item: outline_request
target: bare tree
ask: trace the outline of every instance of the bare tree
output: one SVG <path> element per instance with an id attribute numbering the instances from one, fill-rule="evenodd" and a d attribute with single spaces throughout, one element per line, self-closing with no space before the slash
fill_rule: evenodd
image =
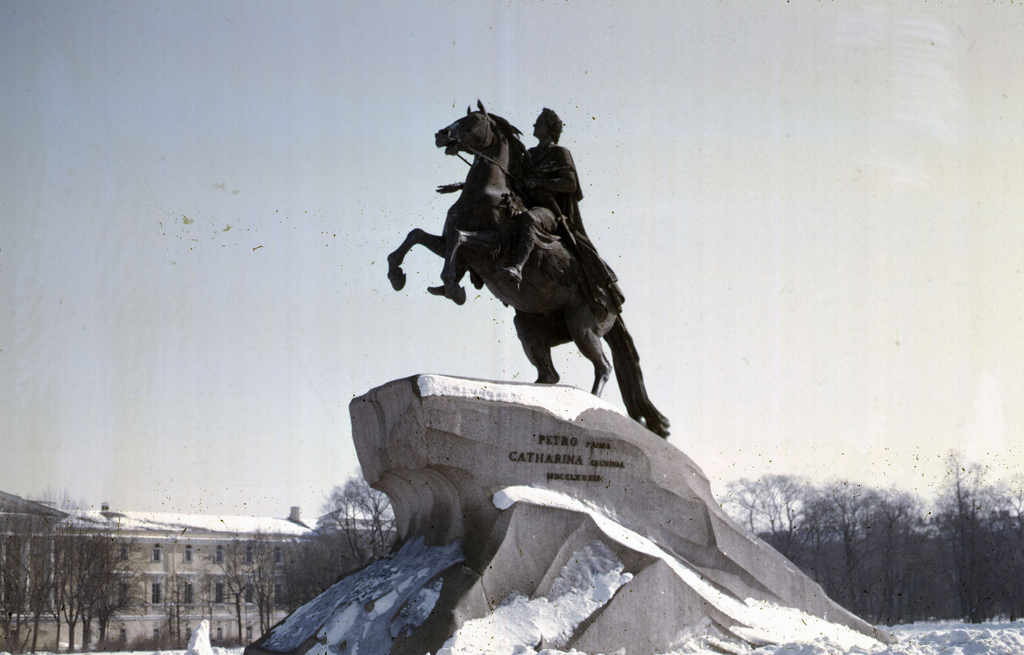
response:
<path id="1" fill-rule="evenodd" d="M 995 492 L 985 481 L 985 468 L 965 463 L 960 455 L 954 453 L 949 456 L 949 467 L 947 477 L 939 496 L 937 517 L 948 534 L 947 544 L 952 555 L 961 615 L 964 620 L 976 623 L 983 621 L 987 616 L 990 597 L 984 593 L 987 583 L 986 558 L 991 555 L 991 540 L 986 521 L 995 510 Z"/>
<path id="2" fill-rule="evenodd" d="M 36 652 L 41 621 L 51 602 L 57 580 L 54 568 L 54 535 L 55 521 L 41 521 L 33 531 L 32 543 L 30 547 L 28 570 L 30 585 L 28 601 L 33 623 L 31 651 Z"/>
<path id="3" fill-rule="evenodd" d="M 291 543 L 283 550 L 284 562 L 277 572 L 282 594 L 276 601 L 292 611 L 324 591 L 339 580 L 341 575 L 387 554 L 393 546 L 396 532 L 394 515 L 386 495 L 369 487 L 361 477 L 353 476 L 343 485 L 334 487 L 326 499 L 324 507 L 325 514 L 321 519 L 316 536 Z"/>
<path id="4" fill-rule="evenodd" d="M 162 601 L 167 612 L 167 642 L 174 647 L 181 647 L 188 635 L 183 634 L 183 622 L 189 614 L 194 600 L 194 588 L 192 580 L 182 575 L 172 573 L 163 577 Z"/>
<path id="5" fill-rule="evenodd" d="M 800 559 L 801 539 L 799 534 L 811 489 L 804 480 L 795 476 L 783 475 L 767 475 L 756 480 L 746 478 L 728 484 L 726 507 L 735 514 L 744 517 L 747 527 L 792 561 L 796 562 Z"/>
<path id="6" fill-rule="evenodd" d="M 951 455 L 949 474 L 930 513 L 919 498 L 893 489 L 879 490 L 848 482 L 839 482 L 820 488 L 794 480 L 769 476 L 759 480 L 742 479 L 729 485 L 725 507 L 820 583 L 827 593 L 846 608 L 872 621 L 888 623 L 957 617 L 976 622 L 1004 615 L 1014 619 L 1024 616 L 1024 593 L 1019 582 L 1024 576 L 1024 477 L 1004 484 L 987 484 L 984 467 L 965 464 L 957 455 Z"/>
<path id="7" fill-rule="evenodd" d="M 864 555 L 867 551 L 866 544 L 869 536 L 871 508 L 878 503 L 879 495 L 877 491 L 849 481 L 840 481 L 823 488 L 808 509 L 809 519 L 824 536 L 827 544 L 835 548 L 833 558 L 838 559 L 839 566 L 832 569 L 834 589 L 839 592 L 839 602 L 858 614 L 865 615 L 867 595 L 870 588 L 870 581 L 862 575 L 866 563 Z"/>
<path id="8" fill-rule="evenodd" d="M 235 539 L 213 555 L 215 563 L 219 565 L 223 573 L 221 581 L 226 591 L 233 596 L 236 614 L 238 643 L 243 643 L 242 636 L 242 606 L 248 584 L 250 564 L 246 563 L 247 555 L 247 542 L 239 539 Z"/>
<path id="9" fill-rule="evenodd" d="M 0 528 L 0 607 L 0 647 L 11 652 L 21 652 L 26 644 L 24 635 L 30 616 L 30 589 L 29 574 L 33 525 L 30 516 L 15 515 L 5 519 Z"/>
<path id="10" fill-rule="evenodd" d="M 63 522 L 55 528 L 52 544 L 53 552 L 52 556 L 54 581 L 52 602 L 50 606 L 50 611 L 55 623 L 54 652 L 59 652 L 61 642 L 62 616 L 67 590 L 66 581 L 72 561 L 70 550 L 71 539 L 68 534 L 72 529 L 67 522 Z"/>
<path id="11" fill-rule="evenodd" d="M 1024 579 L 1024 475 L 1010 479 L 1002 490 L 1003 504 L 1000 508 L 1000 524 L 1004 569 L 1000 577 L 1006 612 L 1011 621 L 1024 616 L 1024 587 L 1018 582 Z"/>
<path id="12" fill-rule="evenodd" d="M 60 590 L 59 594 L 61 601 L 58 609 L 61 613 L 69 631 L 68 652 L 75 650 L 75 632 L 78 624 L 84 617 L 85 590 L 89 583 L 89 555 L 84 532 L 70 527 L 58 537 L 54 547 L 60 554 L 60 567 L 57 572 Z"/>
<path id="13" fill-rule="evenodd" d="M 377 559 L 386 555 L 394 544 L 395 534 L 395 517 L 388 498 L 383 492 L 373 489 L 360 477 L 352 477 L 342 486 L 337 486 L 332 489 L 324 508 L 330 520 L 344 539 L 349 550 L 361 564 Z"/>
<path id="14" fill-rule="evenodd" d="M 249 572 L 249 584 L 257 610 L 260 623 L 260 631 L 266 633 L 272 626 L 272 618 L 274 609 L 275 593 L 278 582 L 277 570 L 279 553 L 283 562 L 283 554 L 279 545 L 275 545 L 262 533 L 257 532 L 249 544 L 251 548 L 251 562 Z"/>
<path id="15" fill-rule="evenodd" d="M 119 613 L 134 606 L 139 601 L 139 583 L 142 577 L 138 562 L 129 556 L 136 547 L 135 540 L 121 537 L 113 537 L 104 552 L 105 565 L 100 577 L 97 581 L 97 600 L 95 613 L 99 629 L 99 641 L 103 644 L 107 639 L 107 630 L 111 619 Z"/>
<path id="16" fill-rule="evenodd" d="M 131 548 L 131 542 L 102 532 L 84 537 L 86 552 L 89 559 L 88 576 L 85 587 L 82 591 L 83 617 L 83 638 L 88 645 L 92 639 L 92 624 L 95 619 L 99 630 L 98 642 L 105 642 L 107 628 L 111 619 L 116 613 L 129 607 L 133 602 L 133 589 L 138 578 L 138 573 L 130 558 L 122 558 L 122 546 Z"/>
<path id="17" fill-rule="evenodd" d="M 889 625 L 904 620 L 907 616 L 911 598 L 913 577 L 917 569 L 915 559 L 916 553 L 920 551 L 917 541 L 917 529 L 920 524 L 920 501 L 911 495 L 894 490 L 875 495 L 876 501 L 870 512 L 869 518 L 871 545 L 868 556 L 877 582 L 878 597 L 873 615 L 875 620 Z"/>
<path id="18" fill-rule="evenodd" d="M 196 588 L 199 590 L 197 603 L 201 605 L 200 613 L 209 620 L 212 626 L 213 622 L 214 607 L 224 602 L 222 597 L 219 598 L 217 590 L 219 584 L 223 595 L 223 584 L 221 576 L 208 572 L 199 576 L 196 580 Z"/>
<path id="19" fill-rule="evenodd" d="M 255 603 L 262 633 L 268 631 L 273 623 L 273 616 L 279 581 L 278 571 L 283 565 L 283 547 L 258 531 L 252 538 L 244 540 L 238 539 L 223 547 L 219 565 L 224 575 L 219 579 L 225 588 L 234 598 L 237 623 L 237 636 L 240 644 L 242 640 L 242 613 L 243 603 Z"/>
<path id="20" fill-rule="evenodd" d="M 293 611 L 325 590 L 337 580 L 337 576 L 344 569 L 332 565 L 338 549 L 330 548 L 325 538 L 321 538 L 297 542 L 288 546 L 285 553 L 284 574 L 284 592 L 283 605 L 289 611 Z"/>
<path id="21" fill-rule="evenodd" d="M 132 584 L 132 572 L 127 562 L 122 562 L 120 555 L 120 541 L 103 532 L 93 531 L 87 526 L 66 525 L 53 536 L 52 543 L 53 572 L 55 583 L 53 587 L 53 603 L 59 631 L 59 622 L 62 617 L 69 630 L 69 650 L 75 650 L 76 627 L 81 623 L 84 644 L 91 643 L 93 620 L 99 620 L 100 638 L 104 638 L 107 624 L 114 613 L 126 607 L 131 598 L 123 598 L 123 583 Z"/>

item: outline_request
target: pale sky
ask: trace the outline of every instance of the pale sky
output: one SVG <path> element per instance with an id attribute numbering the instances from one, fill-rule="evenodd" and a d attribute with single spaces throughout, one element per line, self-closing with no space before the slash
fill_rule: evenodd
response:
<path id="1" fill-rule="evenodd" d="M 437 196 L 434 187 L 463 179 L 467 166 L 434 146 L 433 134 L 480 101 L 527 132 L 543 106 L 559 112 L 583 183 L 583 222 L 626 293 L 624 318 L 636 341 L 651 397 L 672 422 L 672 442 L 699 463 L 719 492 L 732 479 L 787 472 L 821 482 L 840 477 L 931 494 L 952 448 L 1004 475 L 1024 474 L 1024 53 L 1024 7 L 1009 3 L 628 2 L 32 3 L 0 2 L 0 490 L 29 497 L 67 490 L 75 499 L 124 509 L 285 515 L 292 504 L 318 514 L 327 491 L 357 470 L 348 414 L 349 400 L 386 381 L 422 372 L 527 382 L 536 376 L 515 338 L 511 311 L 484 292 L 460 307 L 424 292 L 438 281 L 442 261 L 422 249 L 407 258 L 408 286 L 395 293 L 386 279 L 385 257 L 414 226 L 438 233 L 454 196 Z M 555 351 L 563 382 L 589 390 L 594 373 L 569 345 Z M 613 381 L 605 399 L 622 405 Z"/>

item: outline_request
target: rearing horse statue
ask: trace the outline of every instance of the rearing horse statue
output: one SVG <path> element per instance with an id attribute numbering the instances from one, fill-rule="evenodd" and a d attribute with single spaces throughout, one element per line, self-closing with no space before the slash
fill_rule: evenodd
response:
<path id="1" fill-rule="evenodd" d="M 524 206 L 522 179 L 526 149 L 519 139 L 520 131 L 500 117 L 488 113 L 478 101 L 478 111 L 467 110 L 467 115 L 435 133 L 435 143 L 449 155 L 468 153 L 475 156 L 458 198 L 448 211 L 442 235 L 432 235 L 418 228 L 411 231 L 399 248 L 388 256 L 390 282 L 397 291 L 403 288 L 407 278 L 400 267 L 407 252 L 418 243 L 444 259 L 442 286 L 427 289 L 433 294 L 446 296 L 461 306 L 466 300 L 466 290 L 459 284 L 467 271 L 477 289 L 485 285 L 500 301 L 516 309 L 514 324 L 528 359 L 538 370 L 538 383 L 553 384 L 560 380 L 551 358 L 551 348 L 571 341 L 594 366 L 595 378 L 591 392 L 599 397 L 613 369 L 602 348 L 601 339 L 608 341 L 623 401 L 630 416 L 657 434 L 667 438 L 669 422 L 648 399 L 635 347 L 620 314 L 596 310 L 584 291 L 581 266 L 568 245 L 558 238 L 533 250 L 519 280 L 510 278 L 503 270 L 513 259 L 511 250 L 520 215 L 526 212 L 547 212 L 546 220 L 558 221 L 550 208 Z"/>

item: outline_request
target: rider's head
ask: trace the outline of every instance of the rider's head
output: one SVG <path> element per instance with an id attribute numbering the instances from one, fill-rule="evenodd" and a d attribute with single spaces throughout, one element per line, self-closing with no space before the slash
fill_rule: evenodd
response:
<path id="1" fill-rule="evenodd" d="M 543 127 L 554 143 L 558 143 L 563 127 L 562 122 L 554 111 L 545 107 L 536 121 L 535 127 Z"/>

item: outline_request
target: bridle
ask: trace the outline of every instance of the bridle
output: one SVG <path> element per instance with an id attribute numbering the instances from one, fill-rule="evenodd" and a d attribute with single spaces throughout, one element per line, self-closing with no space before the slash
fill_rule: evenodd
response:
<path id="1" fill-rule="evenodd" d="M 499 168 L 506 176 L 524 188 L 526 187 L 519 178 L 511 173 L 508 169 L 493 158 L 488 155 L 467 144 L 455 135 L 452 139 L 467 151 Z M 488 134 L 492 142 L 495 137 L 491 118 L 485 113 L 484 115 L 487 120 Z M 465 159 L 460 153 L 456 152 L 456 155 L 472 168 L 472 163 Z"/>

